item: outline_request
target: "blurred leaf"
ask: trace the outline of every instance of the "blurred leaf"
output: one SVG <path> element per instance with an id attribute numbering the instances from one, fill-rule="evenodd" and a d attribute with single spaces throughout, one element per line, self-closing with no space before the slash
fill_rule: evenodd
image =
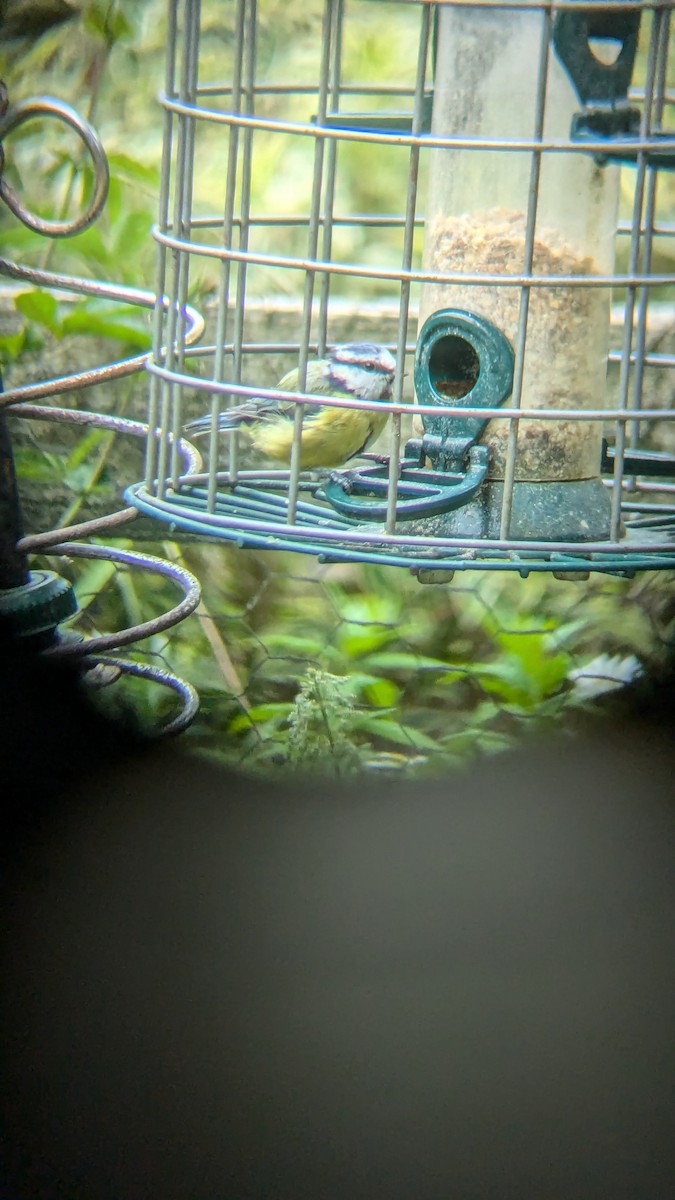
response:
<path id="1" fill-rule="evenodd" d="M 101 225 L 97 224 L 90 227 L 77 235 L 69 241 L 69 249 L 82 264 L 82 268 L 90 278 L 102 275 L 113 277 L 114 257 L 112 252 L 106 244 Z"/>
<path id="2" fill-rule="evenodd" d="M 406 652 L 393 652 L 376 653 L 369 656 L 368 661 L 370 667 L 388 670 L 423 671 L 447 671 L 448 664 L 441 660 Z"/>
<path id="3" fill-rule="evenodd" d="M 82 334 L 115 339 L 139 350 L 148 350 L 151 344 L 151 332 L 148 326 L 148 318 L 135 306 L 97 300 L 81 301 L 62 321 L 62 334 Z"/>
<path id="4" fill-rule="evenodd" d="M 323 642 L 315 638 L 305 637 L 280 630 L 265 632 L 265 644 L 270 651 L 281 648 L 288 654 L 293 653 L 303 654 L 311 658 L 319 658 L 322 654 L 325 647 Z"/>
<path id="5" fill-rule="evenodd" d="M 588 617 L 583 617 L 560 625 L 547 633 L 547 645 L 552 649 L 556 649 L 572 642 L 572 643 L 577 639 L 577 635 L 588 627 Z"/>
<path id="6" fill-rule="evenodd" d="M 87 464 L 83 463 L 69 470 L 64 470 L 63 475 L 64 481 L 71 490 L 77 494 L 81 495 L 90 492 L 96 486 L 95 482 L 95 476 L 99 487 L 103 487 L 103 479 L 97 476 L 97 463 Z"/>
<path id="7" fill-rule="evenodd" d="M 123 571 L 118 571 L 115 582 L 123 601 L 127 625 L 132 626 L 141 624 L 144 618 L 135 580 L 129 572 Z"/>
<path id="8" fill-rule="evenodd" d="M 134 31 L 132 25 L 119 5 L 113 3 L 109 0 L 88 0 L 82 11 L 83 24 L 87 32 L 99 36 L 108 44 L 113 44 L 118 41 L 131 38 Z"/>
<path id="9" fill-rule="evenodd" d="M 104 441 L 110 436 L 109 431 L 98 428 L 93 428 L 85 433 L 76 444 L 68 456 L 65 463 L 65 470 L 71 470 L 83 463 L 90 454 Z"/>
<path id="10" fill-rule="evenodd" d="M 20 329 L 17 333 L 0 336 L 0 362 L 5 366 L 19 356 L 24 347 L 25 339 L 25 331 Z"/>
<path id="11" fill-rule="evenodd" d="M 391 718 L 377 715 L 364 714 L 358 723 L 358 728 L 384 740 L 420 749 L 439 751 L 439 743 L 421 731 Z"/>
<path id="12" fill-rule="evenodd" d="M 158 187 L 160 175 L 158 165 L 154 163 L 143 162 L 119 151 L 107 155 L 111 174 L 116 180 L 134 184 L 141 184 L 146 185 L 150 194 Z"/>
<path id="13" fill-rule="evenodd" d="M 110 225 L 116 224 L 122 217 L 125 206 L 128 198 L 124 187 L 117 176 L 111 173 L 109 181 L 107 198 L 105 208 L 105 213 L 107 221 Z M 87 173 L 91 177 L 91 171 Z"/>
<path id="14" fill-rule="evenodd" d="M 19 223 L 17 219 L 7 213 L 8 223 L 4 225 L 5 215 L 3 213 L 3 226 L 0 230 L 0 246 L 4 255 L 13 255 L 21 259 L 32 251 L 43 249 L 44 245 L 43 237 Z"/>
<path id="15" fill-rule="evenodd" d="M 86 564 L 75 580 L 74 589 L 80 611 L 84 612 L 107 586 L 117 569 L 116 564 L 106 560 L 92 560 Z"/>
<path id="16" fill-rule="evenodd" d="M 396 684 L 389 680 L 385 679 L 378 679 L 366 684 L 363 690 L 364 694 L 364 698 L 368 703 L 378 707 L 391 708 L 397 704 L 401 694 L 401 689 Z"/>
<path id="17" fill-rule="evenodd" d="M 500 696 L 506 701 L 528 708 L 548 695 L 563 683 L 566 678 L 568 663 L 567 656 L 559 655 L 548 658 L 537 653 L 531 641 L 523 641 L 518 654 L 508 653 L 492 664 L 472 664 L 470 673 L 479 679 L 484 689 L 493 694 Z"/>
<path id="18" fill-rule="evenodd" d="M 394 627 L 384 627 L 380 625 L 372 625 L 365 623 L 361 625 L 350 624 L 339 627 L 337 634 L 337 643 L 340 650 L 349 658 L 359 658 L 394 640 L 398 640 L 398 630 Z"/>
<path id="19" fill-rule="evenodd" d="M 113 230 L 112 247 L 124 264 L 133 264 L 137 254 L 147 249 L 151 243 L 150 232 L 152 221 L 151 215 L 146 211 L 139 212 L 129 212 L 115 225 Z"/>
<path id="20" fill-rule="evenodd" d="M 42 325 L 57 337 L 61 336 L 62 331 L 58 311 L 59 307 L 56 299 L 48 292 L 35 290 L 19 293 L 15 298 L 15 308 L 30 320 Z"/>
<path id="21" fill-rule="evenodd" d="M 45 340 L 40 331 L 39 327 L 29 322 L 24 330 L 24 340 L 23 351 L 28 352 L 41 351 L 45 344 Z"/>
<path id="22" fill-rule="evenodd" d="M 251 723 L 260 724 L 272 721 L 286 720 L 293 706 L 289 703 L 270 703 L 256 706 L 250 709 L 248 713 L 235 715 L 228 725 L 228 733 L 234 733 L 251 728 Z"/>
<path id="23" fill-rule="evenodd" d="M 471 713 L 471 721 L 478 731 L 479 727 L 484 725 L 493 720 L 498 716 L 501 710 L 499 706 L 492 700 L 483 700 L 475 706 Z"/>
<path id="24" fill-rule="evenodd" d="M 18 444 L 14 447 L 13 454 L 18 477 L 35 482 L 41 482 L 54 483 L 62 478 L 63 472 L 63 462 L 58 456 L 25 444 Z"/>

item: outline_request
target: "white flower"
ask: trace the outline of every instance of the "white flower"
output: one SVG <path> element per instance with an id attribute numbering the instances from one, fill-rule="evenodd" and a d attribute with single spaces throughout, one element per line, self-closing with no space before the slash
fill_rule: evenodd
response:
<path id="1" fill-rule="evenodd" d="M 575 692 L 579 697 L 592 698 L 634 682 L 642 673 L 642 665 L 634 655 L 625 656 L 601 654 L 584 665 L 569 672 L 568 677 L 573 683 Z"/>

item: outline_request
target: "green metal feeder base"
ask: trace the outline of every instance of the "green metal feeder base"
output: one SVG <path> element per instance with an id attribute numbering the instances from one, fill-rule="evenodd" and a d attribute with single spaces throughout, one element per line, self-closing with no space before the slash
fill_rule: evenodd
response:
<path id="1" fill-rule="evenodd" d="M 548 482 L 519 481 L 513 485 L 513 499 L 509 537 L 514 540 L 553 541 L 569 542 L 602 541 L 610 534 L 610 498 L 607 490 L 599 478 L 578 481 Z M 504 485 L 502 481 L 487 481 L 471 501 L 456 510 L 417 522 L 409 521 L 398 523 L 397 532 L 432 537 L 495 539 L 500 537 L 501 516 Z"/>
<path id="2" fill-rule="evenodd" d="M 668 517 L 641 521 L 632 533 L 628 522 L 620 543 L 606 541 L 608 497 L 597 479 L 584 484 L 589 517 L 583 529 L 578 521 L 575 537 L 568 537 L 570 521 L 547 521 L 548 544 L 541 540 L 539 503 L 560 503 L 560 492 L 572 508 L 579 484 L 517 484 L 517 514 L 519 532 L 507 543 L 481 529 L 498 530 L 503 483 L 488 484 L 489 504 L 469 506 L 445 517 L 425 520 L 423 535 L 410 520 L 401 523 L 395 535 L 385 535 L 383 526 L 347 519 L 314 498 L 320 483 L 303 478 L 294 523 L 288 524 L 288 472 L 277 471 L 272 479 L 256 472 L 241 472 L 240 483 L 217 491 L 213 510 L 209 509 L 205 483 L 184 484 L 176 491 L 168 487 L 162 497 L 152 494 L 142 482 L 125 490 L 125 500 L 145 515 L 165 523 L 171 531 L 248 548 L 309 554 L 326 563 L 364 562 L 401 567 L 414 572 L 422 582 L 448 582 L 454 571 L 489 570 L 516 573 L 525 578 L 531 573 L 549 572 L 558 577 L 580 579 L 588 571 L 630 576 L 639 570 L 675 569 L 675 515 L 669 510 Z M 476 531 L 467 532 L 466 513 L 473 517 Z M 433 540 L 443 538 L 446 545 Z"/>

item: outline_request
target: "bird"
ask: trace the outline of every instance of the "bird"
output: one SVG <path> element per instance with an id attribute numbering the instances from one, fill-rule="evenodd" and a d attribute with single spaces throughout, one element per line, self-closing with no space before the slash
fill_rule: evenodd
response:
<path id="1" fill-rule="evenodd" d="M 324 357 L 307 365 L 305 392 L 363 400 L 367 402 L 387 402 L 391 397 L 396 365 L 394 357 L 383 345 L 366 342 L 354 342 L 334 346 Z M 303 413 L 301 440 L 300 465 L 302 469 L 334 468 L 364 452 L 383 430 L 388 414 L 371 410 L 307 405 Z M 219 432 L 243 427 L 256 451 L 274 461 L 290 463 L 296 402 L 261 398 L 255 398 L 218 414 L 217 425 Z M 205 416 L 186 424 L 185 431 L 188 436 L 203 436 L 211 431 L 212 416 Z M 299 391 L 299 371 L 295 368 L 282 377 L 276 390 Z"/>

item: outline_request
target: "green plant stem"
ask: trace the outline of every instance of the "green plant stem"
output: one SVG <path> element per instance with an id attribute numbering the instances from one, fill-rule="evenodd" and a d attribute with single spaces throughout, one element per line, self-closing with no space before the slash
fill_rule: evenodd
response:
<path id="1" fill-rule="evenodd" d="M 244 687 L 216 624 L 204 605 L 201 599 L 195 612 L 205 636 L 210 644 L 214 658 L 220 670 L 227 687 L 236 698 L 246 713 L 250 711 L 251 705 L 246 695 Z M 170 560 L 186 566 L 184 556 L 179 546 L 172 542 L 164 542 L 164 550 Z"/>

